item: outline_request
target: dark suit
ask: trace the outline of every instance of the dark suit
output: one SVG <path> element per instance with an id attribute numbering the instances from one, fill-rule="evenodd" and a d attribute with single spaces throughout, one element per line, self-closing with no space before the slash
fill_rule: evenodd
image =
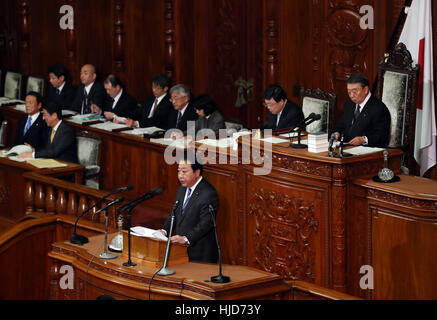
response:
<path id="1" fill-rule="evenodd" d="M 196 128 L 196 133 L 198 130 L 205 129 L 210 129 L 217 133 L 219 133 L 220 128 L 221 129 L 226 129 L 226 128 L 223 116 L 216 110 L 209 116 L 208 120 L 206 117 L 200 117 L 197 119 L 195 124 Z"/>
<path id="2" fill-rule="evenodd" d="M 120 117 L 132 118 L 135 113 L 136 113 L 138 108 L 136 99 L 129 95 L 127 91 L 123 89 L 122 93 L 114 108 L 113 108 L 114 99 L 107 95 L 105 106 L 103 109 L 104 112 L 108 111 L 113 113 Z"/>
<path id="3" fill-rule="evenodd" d="M 208 208 L 210 203 L 214 208 L 214 212 L 217 213 L 219 202 L 215 188 L 203 178 L 199 183 L 192 193 L 191 197 L 185 208 L 184 213 L 181 213 L 185 195 L 187 188 L 180 186 L 177 192 L 176 199 L 179 203 L 175 213 L 175 218 L 173 228 L 173 235 L 186 236 L 190 244 L 188 250 L 189 261 L 196 261 L 216 263 L 218 258 L 218 249 L 215 237 L 212 218 Z M 170 215 L 164 225 L 164 229 L 169 233 L 171 219 Z"/>
<path id="4" fill-rule="evenodd" d="M 138 108 L 132 119 L 137 120 L 141 128 L 153 127 L 157 127 L 166 130 L 170 127 L 168 127 L 169 115 L 174 111 L 174 107 L 170 101 L 170 97 L 167 93 L 157 106 L 157 107 L 152 118 L 148 118 L 148 117 L 153 106 L 156 98 L 153 96 L 147 98 L 140 108 Z"/>
<path id="5" fill-rule="evenodd" d="M 78 163 L 77 148 L 77 141 L 76 137 L 75 130 L 63 121 L 62 121 L 57 130 L 54 137 L 53 142 L 50 141 L 51 129 L 48 132 L 46 140 L 45 145 L 41 150 L 35 150 L 35 158 L 50 158 L 76 163 Z"/>
<path id="6" fill-rule="evenodd" d="M 347 142 L 358 136 L 366 136 L 368 139 L 368 146 L 373 147 L 385 147 L 388 142 L 390 130 L 391 118 L 389 111 L 383 102 L 376 98 L 372 95 L 369 100 L 363 108 L 356 122 L 353 124 L 354 113 L 357 106 L 350 99 L 345 103 L 342 116 L 340 121 L 333 130 L 333 132 L 344 133 L 344 141 Z"/>
<path id="7" fill-rule="evenodd" d="M 3 114 L 2 113 L 0 109 L 0 128 L 1 128 L 3 120 L 4 120 Z"/>
<path id="8" fill-rule="evenodd" d="M 38 117 L 25 134 L 24 133 L 24 129 L 26 125 L 29 115 L 24 116 L 19 119 L 15 136 L 13 146 L 20 145 L 27 143 L 37 150 L 38 150 L 44 146 L 48 128 L 45 121 L 44 122 L 42 113 L 40 113 Z"/>
<path id="9" fill-rule="evenodd" d="M 55 93 L 57 89 L 52 86 L 50 87 L 47 98 L 48 102 L 53 102 L 62 108 L 62 110 L 66 109 L 70 109 L 72 106 L 76 96 L 76 87 L 74 86 L 69 82 L 65 82 L 64 86 L 61 91 L 59 95 Z"/>
<path id="10" fill-rule="evenodd" d="M 173 109 L 169 116 L 168 129 L 178 129 L 180 130 L 186 134 L 188 128 L 187 127 L 187 122 L 190 121 L 196 121 L 198 117 L 198 116 L 193 106 L 189 103 L 177 126 L 178 111 Z"/>
<path id="11" fill-rule="evenodd" d="M 87 107 L 90 113 L 91 111 L 91 105 L 93 104 L 97 105 L 100 109 L 104 110 L 107 94 L 102 84 L 98 82 L 94 82 L 88 94 L 87 99 Z M 69 109 L 77 112 L 81 114 L 82 107 L 82 103 L 84 95 L 85 86 L 82 84 L 78 86 L 76 92 L 76 96 L 72 105 Z"/>
<path id="12" fill-rule="evenodd" d="M 299 124 L 304 118 L 302 108 L 292 102 L 288 100 L 284 107 L 281 114 L 278 126 L 276 126 L 277 120 L 278 115 L 270 113 L 268 118 L 266 122 L 261 129 L 264 130 L 266 129 L 277 130 L 289 128 L 292 128 Z"/>

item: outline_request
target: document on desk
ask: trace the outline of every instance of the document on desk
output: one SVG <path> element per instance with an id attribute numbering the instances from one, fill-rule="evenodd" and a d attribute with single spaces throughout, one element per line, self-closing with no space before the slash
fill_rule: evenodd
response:
<path id="1" fill-rule="evenodd" d="M 0 106 L 11 104 L 24 104 L 25 102 L 26 101 L 20 100 L 7 98 L 5 97 L 1 97 L 0 100 Z"/>
<path id="2" fill-rule="evenodd" d="M 75 123 L 82 124 L 85 122 L 95 121 L 100 120 L 105 120 L 105 118 L 106 117 L 95 114 L 86 114 L 80 115 L 78 114 L 68 118 L 68 121 L 71 121 Z"/>
<path id="3" fill-rule="evenodd" d="M 280 137 L 286 138 L 290 138 L 297 137 L 298 135 L 298 133 L 296 132 L 292 132 L 290 133 L 280 134 Z"/>
<path id="4" fill-rule="evenodd" d="M 172 146 L 176 148 L 184 149 L 188 148 L 192 140 L 184 139 L 177 139 L 165 138 L 153 139 L 154 138 L 150 139 L 150 142 L 159 144 L 163 145 Z"/>
<path id="5" fill-rule="evenodd" d="M 271 137 L 267 138 L 257 139 L 257 140 L 269 143 L 274 144 L 289 143 L 289 140 L 287 140 L 279 138 L 274 137 Z"/>
<path id="6" fill-rule="evenodd" d="M 137 135 L 141 135 L 141 136 L 145 134 L 151 135 L 156 132 L 160 131 L 164 131 L 163 129 L 155 127 L 150 127 L 146 128 L 136 128 L 133 130 L 125 132 L 124 133 L 128 134 Z"/>
<path id="7" fill-rule="evenodd" d="M 124 128 L 129 128 L 127 125 L 123 124 L 119 124 L 108 121 L 108 122 L 101 123 L 90 125 L 90 127 L 91 127 L 107 131 L 111 131 Z"/>
<path id="8" fill-rule="evenodd" d="M 357 147 L 352 148 L 348 149 L 345 149 L 344 152 L 354 155 L 364 155 L 371 154 L 384 151 L 386 149 L 382 148 L 375 148 L 363 146 L 359 146 Z"/>
<path id="9" fill-rule="evenodd" d="M 160 231 L 144 227 L 138 226 L 131 228 L 131 234 L 137 236 L 141 237 L 145 237 L 160 240 L 167 241 L 168 238 L 161 233 Z"/>
<path id="10" fill-rule="evenodd" d="M 228 148 L 233 146 L 235 142 L 233 138 L 225 138 L 223 139 L 217 139 L 219 140 L 211 139 L 206 139 L 197 141 L 197 143 L 199 143 L 203 145 L 212 146 L 220 148 Z"/>
<path id="11" fill-rule="evenodd" d="M 41 169 L 44 168 L 52 168 L 65 167 L 68 165 L 64 163 L 62 163 L 54 159 L 44 159 L 40 158 L 42 159 L 37 159 L 27 160 L 27 163 L 32 165 L 36 167 Z"/>
<path id="12" fill-rule="evenodd" d="M 2 156 L 11 157 L 17 156 L 25 152 L 31 152 L 33 151 L 31 147 L 23 144 L 24 145 L 17 145 L 12 148 L 8 151 L 4 151 L 2 154 Z"/>
<path id="13" fill-rule="evenodd" d="M 26 111 L 25 106 L 25 104 L 18 104 L 14 106 L 14 109 L 18 111 L 24 112 Z"/>

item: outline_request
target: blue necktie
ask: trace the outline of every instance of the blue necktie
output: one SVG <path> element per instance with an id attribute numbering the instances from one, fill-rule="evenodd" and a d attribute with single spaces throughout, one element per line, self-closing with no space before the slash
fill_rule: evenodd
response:
<path id="1" fill-rule="evenodd" d="M 31 122 L 32 120 L 30 116 L 28 116 L 28 119 L 25 126 L 24 131 L 24 135 L 25 135 L 27 131 L 28 131 L 31 126 Z"/>
<path id="2" fill-rule="evenodd" d="M 188 188 L 188 194 L 186 199 L 183 205 L 182 209 L 181 213 L 182 212 L 183 215 L 184 213 L 184 209 L 185 211 L 186 206 L 188 203 L 190 199 L 192 190 L 190 189 L 192 188 Z"/>

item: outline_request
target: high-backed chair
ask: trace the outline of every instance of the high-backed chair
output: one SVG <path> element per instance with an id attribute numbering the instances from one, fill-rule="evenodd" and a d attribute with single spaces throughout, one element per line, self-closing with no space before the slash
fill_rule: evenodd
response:
<path id="1" fill-rule="evenodd" d="M 243 129 L 244 127 L 245 126 L 241 123 L 237 121 L 231 120 L 226 120 L 225 123 L 227 133 L 230 134 L 234 132 L 237 132 Z"/>
<path id="2" fill-rule="evenodd" d="M 334 124 L 334 113 L 336 101 L 336 95 L 329 93 L 325 92 L 319 88 L 317 89 L 309 89 L 301 88 L 300 93 L 300 102 L 304 116 L 306 119 L 311 113 L 320 114 L 322 118 L 318 121 L 316 121 L 306 127 L 306 131 L 309 133 L 318 133 L 322 132 L 327 133 L 331 130 Z"/>
<path id="3" fill-rule="evenodd" d="M 6 140 L 7 128 L 8 124 L 7 120 L 3 120 L 2 124 L 1 122 L 0 125 L 0 148 L 4 148 L 6 144 Z"/>
<path id="4" fill-rule="evenodd" d="M 381 61 L 378 67 L 378 82 L 376 96 L 383 101 L 390 111 L 391 117 L 391 126 L 390 137 L 388 147 L 393 148 L 402 148 L 406 154 L 402 165 L 410 170 L 415 168 L 414 159 L 415 126 L 418 82 L 419 65 L 414 65 L 411 55 L 404 44 L 401 43 L 397 45 L 392 53 L 386 55 Z"/>
<path id="5" fill-rule="evenodd" d="M 101 154 L 100 145 L 101 147 L 101 142 L 100 138 L 87 131 L 77 133 L 77 143 L 79 163 L 85 166 L 84 183 L 87 186 L 95 189 L 99 189 L 100 160 Z"/>
<path id="6" fill-rule="evenodd" d="M 12 99 L 21 99 L 22 76 L 22 74 L 16 72 L 8 71 L 6 74 L 5 78 L 4 87 L 4 92 L 3 96 Z"/>
<path id="7" fill-rule="evenodd" d="M 26 90 L 26 94 L 31 91 L 37 92 L 38 93 L 43 96 L 44 96 L 44 79 L 39 77 L 31 76 L 30 75 L 27 79 Z"/>

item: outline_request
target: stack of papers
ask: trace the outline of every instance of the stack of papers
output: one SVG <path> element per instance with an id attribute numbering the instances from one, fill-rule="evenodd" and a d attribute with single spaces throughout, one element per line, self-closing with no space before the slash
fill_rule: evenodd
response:
<path id="1" fill-rule="evenodd" d="M 8 151 L 4 152 L 3 152 L 2 156 L 11 157 L 17 156 L 25 152 L 32 152 L 32 148 L 27 145 L 16 145 Z"/>
<path id="2" fill-rule="evenodd" d="M 0 97 L 0 106 L 11 104 L 23 104 L 26 102 L 22 100 L 13 99 L 5 97 Z"/>
<path id="3" fill-rule="evenodd" d="M 308 152 L 315 153 L 327 152 L 329 147 L 328 134 L 326 133 L 321 133 L 319 134 L 309 134 L 308 137 Z"/>
<path id="4" fill-rule="evenodd" d="M 24 112 L 26 111 L 25 106 L 25 104 L 18 104 L 14 106 L 14 110 L 15 109 L 19 111 Z"/>
<path id="5" fill-rule="evenodd" d="M 38 168 L 50 168 L 65 167 L 68 165 L 53 159 L 34 159 L 32 160 L 28 160 L 27 163 L 32 165 Z"/>
<path id="6" fill-rule="evenodd" d="M 289 141 L 284 139 L 273 137 L 269 137 L 267 138 L 257 139 L 257 140 L 269 143 L 274 144 L 289 143 Z"/>
<path id="7" fill-rule="evenodd" d="M 298 132 L 293 132 L 289 133 L 281 134 L 280 137 L 287 138 L 291 138 L 296 137 L 298 136 Z"/>
<path id="8" fill-rule="evenodd" d="M 129 128 L 127 125 L 123 124 L 119 124 L 111 122 L 102 122 L 104 123 L 100 123 L 91 125 L 89 126 L 91 127 L 107 131 L 111 131 L 124 128 Z"/>
<path id="9" fill-rule="evenodd" d="M 363 146 L 359 146 L 357 147 L 351 148 L 344 151 L 346 152 L 353 155 L 365 155 L 380 152 L 384 151 L 386 149 L 380 148 L 375 148 Z"/>
<path id="10" fill-rule="evenodd" d="M 150 142 L 159 144 L 164 145 L 171 146 L 177 148 L 184 149 L 189 148 L 189 144 L 190 144 L 192 140 L 184 139 L 176 139 L 176 140 L 169 138 L 165 138 L 153 139 L 154 138 L 150 139 Z"/>
<path id="11" fill-rule="evenodd" d="M 123 133 L 142 136 L 145 134 L 150 135 L 158 131 L 164 131 L 163 129 L 155 127 L 151 127 L 147 128 L 136 128 L 133 130 L 127 131 Z"/>
<path id="12" fill-rule="evenodd" d="M 103 116 L 98 115 L 94 114 L 89 114 L 79 115 L 79 114 L 71 117 L 67 120 L 74 122 L 75 123 L 82 124 L 85 122 L 87 122 L 99 120 L 105 121 L 105 117 Z"/>
<path id="13" fill-rule="evenodd" d="M 141 237 L 145 237 L 160 240 L 167 241 L 168 238 L 161 233 L 160 231 L 144 227 L 138 226 L 130 228 L 131 234 L 137 236 Z"/>
<path id="14" fill-rule="evenodd" d="M 224 139 L 218 139 L 220 140 L 212 139 L 207 139 L 196 141 L 199 143 L 203 145 L 211 146 L 221 148 L 227 148 L 231 147 L 236 143 L 234 139 L 232 138 L 226 138 Z"/>

